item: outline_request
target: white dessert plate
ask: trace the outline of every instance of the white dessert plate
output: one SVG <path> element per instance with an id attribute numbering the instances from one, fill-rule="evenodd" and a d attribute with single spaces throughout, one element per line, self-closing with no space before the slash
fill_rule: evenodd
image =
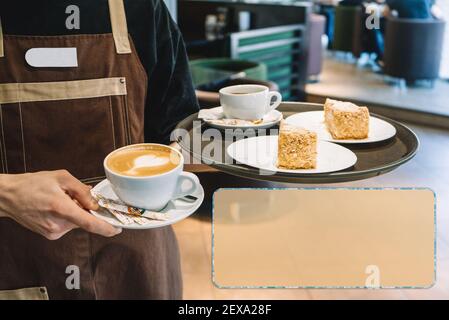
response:
<path id="1" fill-rule="evenodd" d="M 307 169 L 293 170 L 277 168 L 278 136 L 259 136 L 240 140 L 233 143 L 227 149 L 228 155 L 239 163 L 267 171 L 260 173 L 269 175 L 272 172 L 294 173 L 301 174 L 311 174 L 335 172 L 349 168 L 356 164 L 357 160 L 357 156 L 350 150 L 342 146 L 325 141 L 318 141 L 317 152 L 317 168 L 313 169 Z"/>
<path id="2" fill-rule="evenodd" d="M 162 227 L 174 224 L 192 215 L 201 205 L 204 199 L 204 190 L 198 179 L 197 181 L 197 190 L 191 195 L 197 198 L 195 201 L 188 201 L 181 199 L 172 200 L 166 207 L 159 212 L 167 214 L 169 220 L 163 221 L 151 220 L 147 219 L 148 223 L 142 225 L 135 223 L 125 225 L 121 223 L 107 211 L 104 207 L 97 211 L 90 211 L 93 215 L 117 227 L 125 229 L 133 229 L 142 230 Z M 112 189 L 109 181 L 105 179 L 94 187 L 93 190 L 98 192 L 105 197 L 111 199 L 116 200 L 118 198 Z"/>
<path id="3" fill-rule="evenodd" d="M 276 125 L 283 119 L 283 115 L 280 111 L 274 110 L 265 115 L 260 123 L 255 123 L 251 121 L 242 120 L 238 119 L 231 119 L 221 118 L 223 113 L 223 107 L 217 107 L 211 109 L 205 110 L 201 110 L 200 114 L 200 118 L 207 124 L 211 127 L 219 129 L 266 129 L 272 127 Z M 204 113 L 206 115 L 210 115 L 212 119 L 207 118 L 203 117 Z M 219 119 L 214 119 L 216 117 Z"/>
<path id="4" fill-rule="evenodd" d="M 316 132 L 318 136 L 318 139 L 333 142 L 344 144 L 350 144 L 371 143 L 378 142 L 390 139 L 396 135 L 396 128 L 388 122 L 375 117 L 370 116 L 370 124 L 369 137 L 365 139 L 353 140 L 341 140 L 333 139 L 324 122 L 324 111 L 312 111 L 308 112 L 298 113 L 287 118 L 286 123 L 305 128 L 305 129 Z"/>

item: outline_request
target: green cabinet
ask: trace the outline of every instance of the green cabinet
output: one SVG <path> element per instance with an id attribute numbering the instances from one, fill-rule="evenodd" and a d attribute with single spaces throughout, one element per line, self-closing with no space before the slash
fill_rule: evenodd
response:
<path id="1" fill-rule="evenodd" d="M 267 67 L 267 79 L 277 83 L 279 87 L 284 100 L 297 100 L 301 95 L 304 80 L 303 67 L 305 64 L 303 57 L 304 50 L 303 45 L 305 41 L 305 29 L 304 25 L 289 25 L 241 32 L 231 33 L 229 39 L 229 56 L 233 59 L 242 59 L 262 63 Z"/>

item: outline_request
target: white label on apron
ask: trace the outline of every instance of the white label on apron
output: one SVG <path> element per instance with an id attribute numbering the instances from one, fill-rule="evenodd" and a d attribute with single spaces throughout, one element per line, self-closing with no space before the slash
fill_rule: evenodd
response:
<path id="1" fill-rule="evenodd" d="M 78 67 L 77 52 L 77 48 L 71 48 L 33 48 L 28 50 L 25 55 L 25 58 L 28 64 L 33 67 Z"/>

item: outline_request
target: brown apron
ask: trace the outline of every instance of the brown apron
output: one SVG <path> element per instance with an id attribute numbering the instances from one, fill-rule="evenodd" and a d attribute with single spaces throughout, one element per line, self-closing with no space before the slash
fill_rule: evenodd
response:
<path id="1" fill-rule="evenodd" d="M 4 35 L 0 26 L 0 173 L 11 174 L 47 170 L 66 169 L 83 182 L 91 184 L 104 179 L 103 159 L 111 151 L 127 144 L 144 142 L 144 114 L 147 86 L 147 76 L 128 33 L 123 0 L 109 0 L 112 34 L 57 36 L 48 37 Z M 182 287 L 178 247 L 174 233 L 171 227 L 142 231 L 125 231 L 120 235 L 111 239 L 89 234 L 81 230 L 74 230 L 58 241 L 49 241 L 4 217 L 0 222 L 0 290 L 3 296 L 26 297 L 27 292 L 33 293 L 30 297 L 43 296 L 52 299 L 181 299 Z M 27 65 L 24 58 L 27 51 L 32 48 L 77 47 L 78 68 L 34 68 Z M 67 278 L 73 275 L 69 266 L 79 267 L 81 285 L 79 289 L 66 285 Z"/>

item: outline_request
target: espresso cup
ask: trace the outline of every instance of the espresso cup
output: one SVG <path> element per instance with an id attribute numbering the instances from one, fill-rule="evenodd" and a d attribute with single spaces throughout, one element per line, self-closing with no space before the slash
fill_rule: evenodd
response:
<path id="1" fill-rule="evenodd" d="M 268 87 L 260 85 L 237 85 L 235 86 L 225 87 L 219 91 L 221 105 L 226 118 L 246 120 L 258 120 L 263 118 L 267 114 L 278 107 L 282 101 L 282 97 L 280 93 L 272 91 L 270 92 Z"/>
<path id="2" fill-rule="evenodd" d="M 112 152 L 104 159 L 104 167 L 106 176 L 110 183 L 114 192 L 122 201 L 131 206 L 156 211 L 162 210 L 171 200 L 178 199 L 193 193 L 197 190 L 198 179 L 193 173 L 183 172 L 184 160 L 182 154 L 174 148 L 165 145 L 148 143 L 142 143 L 123 147 Z M 119 157 L 126 158 L 128 154 L 130 157 L 129 161 L 134 161 L 135 169 L 131 169 L 127 171 L 117 169 L 110 160 Z M 165 149 L 170 156 L 170 164 L 166 161 L 165 157 L 159 157 L 151 153 L 133 159 L 133 154 L 140 150 L 159 150 L 165 154 Z M 130 170 L 141 173 L 130 175 Z M 144 162 L 149 158 L 149 163 Z"/>

